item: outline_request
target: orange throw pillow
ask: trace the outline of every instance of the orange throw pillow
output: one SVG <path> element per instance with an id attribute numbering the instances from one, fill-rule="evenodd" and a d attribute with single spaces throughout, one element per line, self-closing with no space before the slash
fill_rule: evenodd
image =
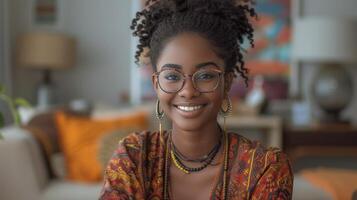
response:
<path id="1" fill-rule="evenodd" d="M 114 130 L 123 129 L 134 128 L 139 130 L 143 130 L 147 129 L 148 125 L 147 113 L 143 112 L 140 112 L 112 119 L 101 120 L 88 118 L 89 117 L 81 117 L 68 114 L 61 112 L 57 112 L 55 117 L 56 119 L 56 123 L 59 133 L 59 139 L 61 148 L 64 154 L 67 171 L 67 178 L 74 181 L 93 182 L 101 181 L 103 178 L 103 169 L 98 158 L 98 150 L 99 142 L 102 136 Z"/>

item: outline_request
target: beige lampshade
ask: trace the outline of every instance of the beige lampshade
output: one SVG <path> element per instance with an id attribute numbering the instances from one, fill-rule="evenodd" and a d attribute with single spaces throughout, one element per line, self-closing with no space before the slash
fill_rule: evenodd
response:
<path id="1" fill-rule="evenodd" d="M 76 43 L 74 38 L 59 33 L 41 32 L 32 32 L 23 35 L 18 38 L 17 43 L 17 50 L 16 61 L 18 66 L 23 67 L 37 69 L 57 69 L 68 68 L 74 66 L 75 62 L 76 54 Z"/>
<path id="2" fill-rule="evenodd" d="M 318 62 L 351 63 L 357 62 L 357 21 L 355 20 L 338 18 L 318 17 L 307 17 L 305 18 L 298 19 L 294 25 L 294 31 L 292 44 L 292 54 L 293 58 L 301 61 Z"/>

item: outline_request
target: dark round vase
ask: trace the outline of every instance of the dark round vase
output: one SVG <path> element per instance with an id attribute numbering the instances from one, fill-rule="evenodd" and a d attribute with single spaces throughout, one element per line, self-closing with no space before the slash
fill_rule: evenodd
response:
<path id="1" fill-rule="evenodd" d="M 320 68 L 313 81 L 312 89 L 312 93 L 314 101 L 325 111 L 325 115 L 322 117 L 326 121 L 340 121 L 340 112 L 345 108 L 346 108 L 351 101 L 353 97 L 353 82 L 350 75 L 348 73 L 342 66 L 323 66 Z"/>

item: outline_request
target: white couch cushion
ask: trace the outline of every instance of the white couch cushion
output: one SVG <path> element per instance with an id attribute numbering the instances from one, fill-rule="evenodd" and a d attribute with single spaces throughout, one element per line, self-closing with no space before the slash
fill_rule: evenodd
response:
<path id="1" fill-rule="evenodd" d="M 42 193 L 41 200 L 97 200 L 99 197 L 102 184 L 103 183 L 91 184 L 79 183 L 62 180 L 54 180 L 53 182 L 52 180 L 45 190 Z"/>
<path id="2" fill-rule="evenodd" d="M 294 184 L 292 200 L 331 200 L 333 199 L 330 194 L 326 192 L 322 189 L 314 185 L 300 175 L 294 175 Z"/>
<path id="3" fill-rule="evenodd" d="M 34 200 L 38 199 L 41 189 L 44 188 L 48 181 L 47 169 L 45 165 L 43 156 L 38 144 L 28 131 L 15 126 L 11 126 L 0 130 L 3 133 L 4 139 L 0 141 L 0 186 L 0 199 L 13 200 L 23 199 Z"/>

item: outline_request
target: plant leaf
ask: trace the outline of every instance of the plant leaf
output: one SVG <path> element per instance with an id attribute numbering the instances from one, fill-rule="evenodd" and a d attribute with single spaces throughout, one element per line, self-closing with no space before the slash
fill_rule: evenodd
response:
<path id="1" fill-rule="evenodd" d="M 0 112 L 0 127 L 1 129 L 4 125 L 5 123 L 4 120 L 5 122 L 4 118 L 3 113 Z"/>
<path id="2" fill-rule="evenodd" d="M 26 100 L 22 98 L 16 98 L 14 103 L 15 103 L 16 106 L 31 107 L 31 104 Z"/>
<path id="3" fill-rule="evenodd" d="M 4 94 L 5 92 L 5 88 L 1 83 L 0 85 L 0 94 Z"/>

